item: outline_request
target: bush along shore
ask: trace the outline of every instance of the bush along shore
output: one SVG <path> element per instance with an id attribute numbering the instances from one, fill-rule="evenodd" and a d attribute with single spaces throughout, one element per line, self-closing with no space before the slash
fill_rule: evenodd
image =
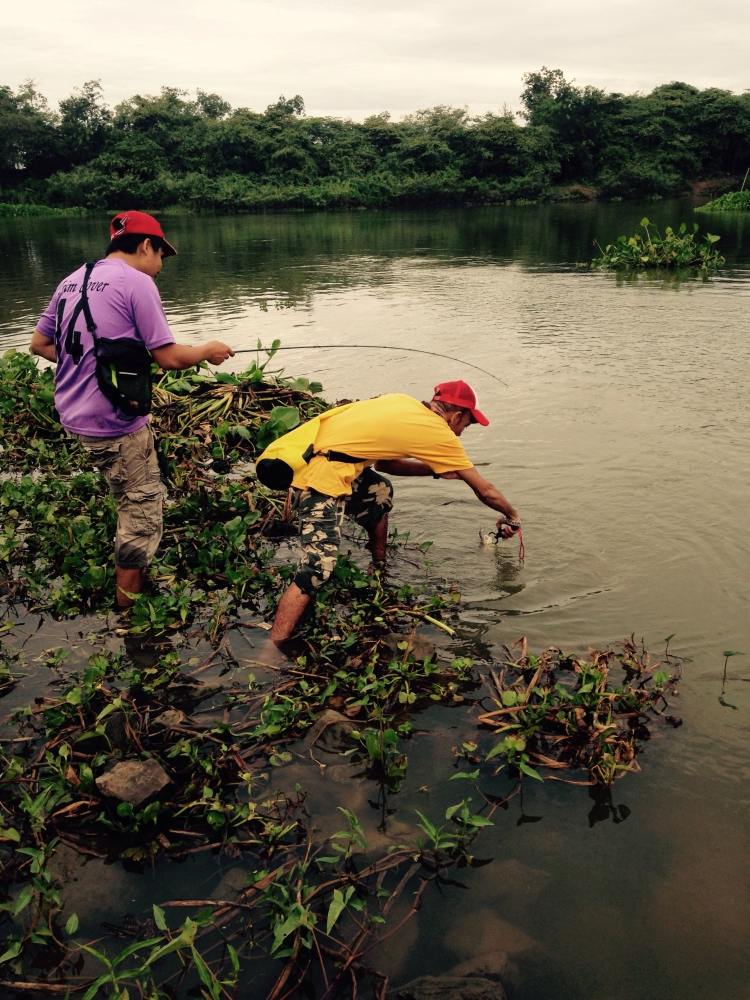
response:
<path id="1" fill-rule="evenodd" d="M 243 996 L 393 996 L 379 949 L 416 915 L 423 899 L 457 867 L 485 864 L 474 852 L 510 803 L 522 812 L 522 783 L 553 779 L 587 787 L 595 801 L 591 822 L 626 818 L 611 798 L 614 781 L 638 771 L 641 747 L 680 723 L 667 706 L 680 661 L 666 649 L 659 661 L 633 640 L 578 656 L 551 649 L 532 654 L 523 639 L 480 659 L 460 633 L 460 598 L 453 590 L 399 582 L 363 571 L 356 556 L 340 555 L 331 584 L 320 594 L 296 657 L 283 672 L 254 660 L 255 643 L 290 572 L 276 548 L 287 532 L 283 498 L 264 490 L 252 477 L 250 462 L 267 440 L 326 406 L 317 385 L 269 371 L 270 357 L 235 375 L 194 372 L 164 375 L 156 387 L 154 421 L 167 455 L 171 499 L 151 592 L 140 596 L 131 614 L 117 619 L 111 614 L 113 509 L 104 487 L 54 420 L 51 373 L 14 351 L 0 359 L 0 576 L 5 608 L 0 633 L 0 705 L 8 705 L 0 727 L 0 988 L 9 993 L 95 997 L 232 997 L 241 978 Z M 412 772 L 410 749 L 449 716 L 458 737 L 426 775 Z M 420 554 L 397 539 L 396 566 Z M 58 638 L 65 619 L 73 619 L 63 644 Z"/>
<path id="2" fill-rule="evenodd" d="M 559 69 L 542 68 L 522 76 L 519 115 L 505 109 L 473 116 L 464 108 L 439 106 L 417 110 L 396 122 L 386 110 L 359 122 L 306 114 L 303 97 L 282 97 L 262 111 L 232 107 L 218 94 L 163 87 L 159 95 L 133 95 L 113 109 L 104 104 L 101 83 L 89 80 L 52 110 L 29 82 L 16 90 L 0 85 L 0 202 L 118 210 L 135 204 L 160 209 L 177 205 L 198 210 L 233 212 L 286 208 L 378 207 L 432 204 L 481 204 L 579 198 L 638 198 L 679 194 L 708 179 L 722 190 L 737 188 L 750 160 L 750 96 L 673 81 L 647 94 L 618 94 L 572 83 Z"/>

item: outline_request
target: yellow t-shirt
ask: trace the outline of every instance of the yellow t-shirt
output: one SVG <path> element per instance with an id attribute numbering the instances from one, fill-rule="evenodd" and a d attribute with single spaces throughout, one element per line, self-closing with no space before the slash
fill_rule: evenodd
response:
<path id="1" fill-rule="evenodd" d="M 322 456 L 315 457 L 294 477 L 293 486 L 300 489 L 310 488 L 329 496 L 349 495 L 352 491 L 352 481 L 373 461 L 412 457 L 423 461 L 436 473 L 468 469 L 473 466 L 458 438 L 443 419 L 413 397 L 394 393 L 355 403 L 340 413 L 323 420 L 315 445 L 315 452 L 337 451 L 366 460 L 360 463 L 334 462 Z"/>

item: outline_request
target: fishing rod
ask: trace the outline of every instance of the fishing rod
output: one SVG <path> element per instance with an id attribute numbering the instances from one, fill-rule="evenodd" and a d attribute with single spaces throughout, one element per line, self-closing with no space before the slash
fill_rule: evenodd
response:
<path id="1" fill-rule="evenodd" d="M 388 345 L 362 344 L 352 344 L 306 345 L 294 346 L 279 346 L 275 348 L 265 348 L 260 345 L 256 348 L 243 348 L 235 350 L 233 354 L 256 353 L 264 350 L 271 355 L 281 350 L 312 350 L 335 349 L 359 349 L 399 351 L 423 354 L 447 360 L 470 367 L 488 376 L 506 387 L 510 388 L 507 383 L 493 373 L 473 363 L 444 354 L 428 350 L 405 347 L 396 347 Z"/>

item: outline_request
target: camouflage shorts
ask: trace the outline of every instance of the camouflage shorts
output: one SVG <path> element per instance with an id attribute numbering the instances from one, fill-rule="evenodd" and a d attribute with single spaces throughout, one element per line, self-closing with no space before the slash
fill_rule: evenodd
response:
<path id="1" fill-rule="evenodd" d="M 328 579 L 334 569 L 340 543 L 343 520 L 345 515 L 369 531 L 392 509 L 393 488 L 391 482 L 367 467 L 354 482 L 352 495 L 348 496 L 331 497 L 310 489 L 294 492 L 294 499 L 300 523 L 301 552 L 294 581 L 304 593 L 311 595 Z"/>
<path id="2" fill-rule="evenodd" d="M 92 463 L 106 479 L 117 505 L 118 518 L 115 542 L 115 562 L 118 567 L 126 569 L 147 567 L 153 559 L 162 536 L 163 524 L 162 512 L 165 489 L 161 479 L 153 433 L 149 424 L 134 433 L 117 437 L 101 438 L 77 435 L 89 455 Z"/>

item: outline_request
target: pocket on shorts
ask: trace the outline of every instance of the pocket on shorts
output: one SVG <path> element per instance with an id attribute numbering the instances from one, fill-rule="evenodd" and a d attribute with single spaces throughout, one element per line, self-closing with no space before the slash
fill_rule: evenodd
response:
<path id="1" fill-rule="evenodd" d="M 87 452 L 91 463 L 109 482 L 119 482 L 122 478 L 122 467 L 121 439 L 103 439 L 99 441 L 82 441 L 83 445 Z"/>
<path id="2" fill-rule="evenodd" d="M 91 444 L 85 443 L 84 445 L 89 455 L 91 462 L 102 471 L 113 464 L 120 456 L 120 444 L 119 439 L 114 442 L 108 439 L 104 439 L 101 443 Z"/>
<path id="3" fill-rule="evenodd" d="M 151 486 L 134 489 L 126 490 L 124 494 L 124 501 L 121 511 L 121 518 L 124 514 L 127 528 L 131 533 L 141 535 L 151 535 L 162 531 L 164 489 L 160 482 L 155 488 Z"/>

